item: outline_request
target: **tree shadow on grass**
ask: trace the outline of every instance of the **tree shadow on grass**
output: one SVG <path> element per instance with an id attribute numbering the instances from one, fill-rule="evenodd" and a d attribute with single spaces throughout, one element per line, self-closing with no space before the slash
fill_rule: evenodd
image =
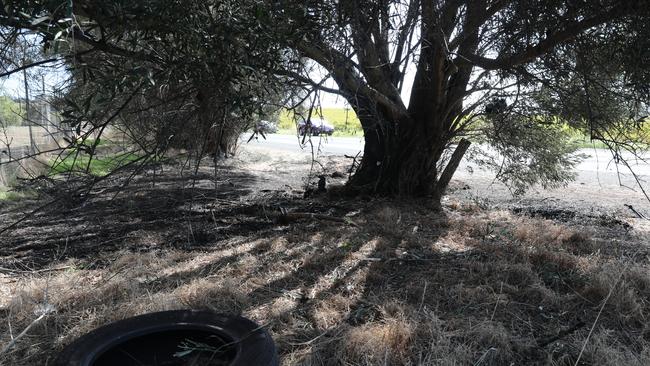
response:
<path id="1" fill-rule="evenodd" d="M 288 364 L 320 365 L 339 364 L 344 361 L 353 364 L 383 365 L 388 364 L 436 364 L 443 363 L 500 365 L 505 364 L 537 364 L 549 359 L 575 361 L 579 350 L 556 335 L 565 333 L 570 336 L 575 332 L 577 339 L 586 337 L 584 324 L 594 321 L 597 314 L 595 306 L 606 296 L 607 290 L 598 299 L 588 300 L 581 294 L 592 285 L 581 271 L 580 258 L 551 247 L 534 248 L 505 240 L 509 234 L 504 234 L 503 240 L 488 233 L 482 233 L 483 227 L 471 229 L 477 232 L 461 232 L 468 245 L 449 243 L 459 230 L 442 214 L 432 213 L 413 217 L 397 215 L 401 228 L 386 223 L 380 217 L 375 223 L 370 220 L 359 228 L 358 234 L 365 233 L 367 237 L 363 244 L 354 246 L 348 256 L 336 256 L 336 263 L 331 263 L 316 274 L 304 268 L 295 272 L 289 284 L 306 286 L 307 298 L 280 314 L 271 317 L 272 329 L 284 359 Z M 284 325 L 298 319 L 307 325 L 288 331 Z M 626 316 L 617 315 L 603 321 L 613 327 Z M 556 340 L 565 348 L 558 350 Z M 434 221 L 427 220 L 427 216 L 436 216 Z"/>
<path id="2" fill-rule="evenodd" d="M 166 299 L 175 306 L 206 307 L 219 312 L 240 312 L 270 328 L 285 363 L 313 365 L 350 363 L 371 365 L 430 364 L 449 363 L 494 365 L 539 363 L 546 358 L 575 360 L 575 349 L 567 342 L 561 352 L 536 343 L 574 324 L 576 313 L 593 322 L 599 302 L 608 294 L 606 285 L 583 291 L 591 283 L 579 272 L 580 259 L 564 248 L 537 248 L 511 241 L 512 232 L 498 233 L 493 230 L 495 222 L 489 217 L 483 223 L 471 214 L 459 217 L 425 209 L 420 203 L 393 201 L 353 201 L 250 199 L 244 190 L 255 191 L 255 179 L 240 175 L 235 192 L 216 191 L 205 178 L 188 193 L 188 182 L 171 179 L 153 187 L 143 181 L 133 186 L 134 191 L 112 200 L 97 196 L 82 207 L 36 217 L 11 235 L 15 256 L 9 259 L 45 266 L 61 259 L 72 258 L 88 265 L 84 268 L 107 268 L 87 275 L 111 278 L 126 267 L 138 278 L 130 298 L 120 294 L 110 312 L 119 307 L 142 309 L 152 312 L 161 308 L 153 299 Z M 272 206 L 342 217 L 349 212 L 352 223 L 308 218 L 281 227 L 267 212 Z M 174 249 L 169 257 L 156 264 L 159 249 Z M 96 257 L 124 259 L 124 265 L 98 262 Z M 605 315 L 600 320 L 609 326 L 625 318 Z M 133 280 L 128 273 L 115 279 L 127 283 Z M 88 304 L 69 309 L 71 314 L 85 310 Z M 57 252 L 56 247 L 66 240 L 68 246 Z M 632 324 L 628 326 L 638 335 L 640 326 Z M 542 235 L 535 227 L 528 236 Z M 180 262 L 173 259 L 181 251 Z M 154 294 L 151 300 L 141 294 Z"/>
<path id="3" fill-rule="evenodd" d="M 0 250 L 0 261 L 5 267 L 23 269 L 40 269 L 52 262 L 69 258 L 88 259 L 103 253 L 127 249 L 139 251 L 166 248 L 180 248 L 189 250 L 206 247 L 233 236 L 244 236 L 269 229 L 274 225 L 272 221 L 245 212 L 246 203 L 241 203 L 254 193 L 257 178 L 244 172 L 225 170 L 219 173 L 219 179 L 228 183 L 215 185 L 213 177 L 207 174 L 186 178 L 169 173 L 157 176 L 154 184 L 148 178 L 138 178 L 125 187 L 102 186 L 97 189 L 79 206 L 59 205 L 37 213 L 22 222 L 13 229 L 2 234 Z M 16 219 L 16 215 L 4 214 L 4 220 Z"/>
<path id="4" fill-rule="evenodd" d="M 366 214 L 366 222 L 353 229 L 327 231 L 313 244 L 321 250 L 305 254 L 301 267 L 249 293 L 252 303 L 248 310 L 267 309 L 266 315 L 260 315 L 268 320 L 282 354 L 286 356 L 301 352 L 301 348 L 308 350 L 332 337 L 339 336 L 354 327 L 381 320 L 381 307 L 392 301 L 420 302 L 423 295 L 422 288 L 427 278 L 408 277 L 414 274 L 404 269 L 425 266 L 436 266 L 439 262 L 447 260 L 444 254 L 414 245 L 408 241 L 415 235 L 410 233 L 416 225 L 434 225 L 419 229 L 427 241 L 435 242 L 446 233 L 446 216 L 440 212 L 431 212 L 432 219 L 427 219 L 427 223 L 417 223 L 402 222 L 399 209 L 390 208 L 396 214 L 374 220 L 372 211 Z M 336 363 L 335 349 L 318 349 L 312 357 L 322 357 L 324 351 L 332 354 L 326 357 Z M 281 299 L 292 304 L 284 311 L 273 311 L 274 303 L 282 305 Z M 304 322 L 305 326 L 287 330 L 286 322 Z M 413 208 L 403 205 L 404 213 Z M 372 210 L 382 210 L 381 205 L 376 205 Z"/>

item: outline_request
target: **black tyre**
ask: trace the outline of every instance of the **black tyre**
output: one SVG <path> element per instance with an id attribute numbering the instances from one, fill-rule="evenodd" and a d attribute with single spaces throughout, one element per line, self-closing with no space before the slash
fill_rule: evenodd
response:
<path id="1" fill-rule="evenodd" d="M 279 364 L 274 343 L 268 333 L 252 321 L 242 317 L 214 313 L 209 311 L 187 310 L 179 310 L 146 314 L 122 320 L 99 328 L 83 336 L 65 348 L 54 362 L 54 366 L 111 366 L 152 365 L 177 366 L 188 365 L 275 366 Z"/>

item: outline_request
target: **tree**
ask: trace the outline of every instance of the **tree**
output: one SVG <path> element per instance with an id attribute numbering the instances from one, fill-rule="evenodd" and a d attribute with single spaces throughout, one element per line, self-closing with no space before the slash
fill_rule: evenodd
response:
<path id="1" fill-rule="evenodd" d="M 8 45 L 14 44 L 18 34 L 27 33 L 41 41 L 43 57 L 29 66 L 64 65 L 70 77 L 57 102 L 64 120 L 75 132 L 78 138 L 68 139 L 74 150 L 94 154 L 100 137 L 108 125 L 120 126 L 147 155 L 156 156 L 169 147 L 183 147 L 200 155 L 224 153 L 262 109 L 269 110 L 267 100 L 283 94 L 284 86 L 275 75 L 263 73 L 269 67 L 288 69 L 277 42 L 270 42 L 266 34 L 254 31 L 259 23 L 255 17 L 257 6 L 255 1 L 207 1 L 167 0 L 142 2 L 89 0 L 64 2 L 40 1 L 7 1 L 0 9 L 0 29 Z M 13 62 L 4 62 L 4 76 L 20 71 L 24 67 Z M 10 61 L 17 56 L 8 46 L 0 55 L 0 59 Z"/>
<path id="2" fill-rule="evenodd" d="M 501 163 L 492 158 L 484 161 L 499 168 L 499 175 L 519 191 L 536 182 L 551 186 L 572 177 L 566 170 L 575 162 L 568 154 L 566 126 L 578 129 L 613 146 L 628 146 L 647 107 L 650 79 L 648 49 L 650 7 L 647 0 L 315 0 L 289 1 L 283 0 L 207 1 L 169 0 L 136 2 L 83 0 L 67 2 L 67 8 L 50 1 L 13 1 L 0 8 L 0 25 L 10 29 L 28 29 L 41 35 L 46 45 L 54 48 L 64 39 L 71 45 L 62 56 L 71 65 L 81 65 L 107 96 L 104 100 L 122 117 L 133 99 L 155 100 L 176 110 L 180 107 L 159 96 L 161 83 L 194 98 L 192 115 L 200 121 L 199 136 L 229 115 L 244 116 L 261 105 L 269 85 L 289 83 L 313 90 L 335 93 L 345 98 L 358 115 L 364 131 L 365 147 L 360 167 L 349 182 L 350 188 L 379 194 L 431 197 L 436 204 L 468 147 L 467 138 L 494 144 Z M 308 71 L 315 63 L 335 81 L 338 88 L 330 88 Z M 75 119 L 85 120 L 86 109 L 79 107 Z M 457 142 L 459 146 L 448 160 L 445 152 Z M 413 75 L 413 83 L 410 89 L 407 75 Z M 112 83 L 101 81 L 108 74 Z M 129 93 L 143 88 L 148 92 Z"/>
<path id="3" fill-rule="evenodd" d="M 566 156 L 567 149 L 562 148 L 559 154 L 547 153 L 561 141 L 563 124 L 587 130 L 592 138 L 604 140 L 613 125 L 631 126 L 646 110 L 649 93 L 648 20 L 650 9 L 648 1 L 607 0 L 593 1 L 526 0 L 522 1 L 490 0 L 328 0 L 323 1 L 279 2 L 274 23 L 283 25 L 288 46 L 320 65 L 336 82 L 338 89 L 333 90 L 313 81 L 314 88 L 342 95 L 359 116 L 365 134 L 365 148 L 360 168 L 350 182 L 351 186 L 379 193 L 413 196 L 431 196 L 438 201 L 466 146 L 462 147 L 445 173 L 441 164 L 446 148 L 463 136 L 476 135 L 497 143 L 497 150 L 506 156 L 501 167 L 502 178 L 520 178 L 522 167 L 527 177 L 514 183 L 519 189 L 537 181 L 549 184 L 571 178 L 564 170 L 575 162 Z M 408 99 L 402 97 L 407 75 L 412 68 L 415 78 Z M 500 98 L 504 107 L 495 112 L 484 107 Z M 534 169 L 543 163 L 546 169 Z"/>

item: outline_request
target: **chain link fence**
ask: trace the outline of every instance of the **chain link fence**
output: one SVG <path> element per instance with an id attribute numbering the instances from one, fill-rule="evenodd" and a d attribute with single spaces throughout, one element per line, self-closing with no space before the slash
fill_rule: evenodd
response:
<path id="1" fill-rule="evenodd" d="M 56 151 L 60 148 L 64 136 L 70 134 L 62 127 L 58 114 L 47 100 L 43 98 L 36 98 L 26 103 L 22 100 L 17 100 L 16 105 L 20 106 L 20 110 L 10 111 L 20 117 L 18 124 L 0 116 L 0 189 L 13 185 L 18 178 L 29 178 L 41 174 L 48 166 L 49 153 Z M 29 105 L 28 111 L 24 106 Z"/>

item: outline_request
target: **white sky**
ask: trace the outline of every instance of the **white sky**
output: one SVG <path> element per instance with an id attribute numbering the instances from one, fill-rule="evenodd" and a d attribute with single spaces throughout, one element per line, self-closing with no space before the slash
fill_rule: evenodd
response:
<path id="1" fill-rule="evenodd" d="M 7 95 L 13 97 L 24 97 L 24 86 L 23 73 L 21 72 L 0 79 L 0 95 Z M 35 94 L 42 95 L 43 82 L 44 81 L 46 93 L 51 93 L 54 87 L 60 84 L 64 79 L 64 78 L 60 73 L 46 72 L 45 77 L 42 82 L 40 78 L 35 80 L 29 80 L 30 95 Z"/>
<path id="2" fill-rule="evenodd" d="M 0 79 L 0 94 L 8 95 L 14 97 L 23 97 L 24 93 L 23 78 L 22 73 L 16 73 L 9 77 Z M 319 93 L 321 98 L 320 103 L 323 108 L 349 108 L 348 104 L 343 97 L 333 94 L 323 92 Z M 404 87 L 402 93 L 403 102 L 408 106 L 408 102 L 414 78 L 414 66 L 410 65 L 409 69 L 406 73 Z M 62 80 L 56 77 L 56 73 L 47 72 L 45 80 L 46 91 L 50 92 L 55 85 Z M 312 79 L 316 81 L 321 80 L 325 75 L 323 71 L 314 69 L 311 74 Z M 40 94 L 42 87 L 40 81 L 37 86 L 33 81 L 30 84 L 30 93 Z M 337 87 L 333 79 L 330 78 L 323 84 L 327 87 L 336 89 Z"/>
<path id="3" fill-rule="evenodd" d="M 23 94 L 22 79 L 17 77 L 11 76 L 12 77 L 0 79 L 0 93 L 11 96 L 17 96 Z"/>
<path id="4" fill-rule="evenodd" d="M 401 95 L 404 103 L 408 108 L 410 96 L 415 75 L 416 68 L 414 63 L 410 63 L 405 76 L 404 84 Z M 349 106 L 343 97 L 333 94 L 321 92 L 321 104 L 323 108 L 344 108 Z M 325 87 L 337 89 L 336 83 L 330 77 L 324 84 Z M 310 73 L 312 80 L 318 81 L 322 79 L 321 72 L 315 71 Z"/>

